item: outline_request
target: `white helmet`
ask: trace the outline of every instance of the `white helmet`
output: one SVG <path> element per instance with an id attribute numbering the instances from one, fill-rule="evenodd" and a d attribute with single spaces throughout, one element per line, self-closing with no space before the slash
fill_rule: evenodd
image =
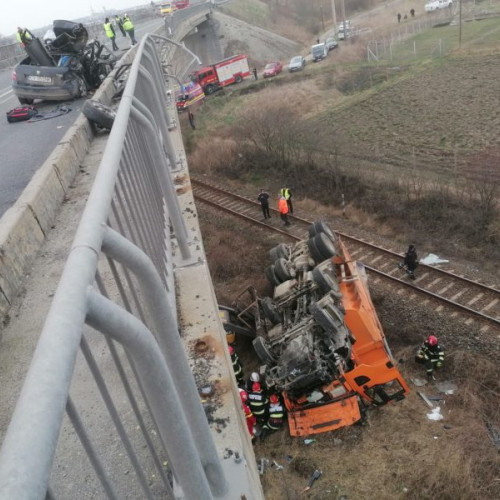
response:
<path id="1" fill-rule="evenodd" d="M 260 377 L 258 373 L 256 372 L 252 372 L 250 378 L 251 381 L 254 382 L 260 382 Z"/>

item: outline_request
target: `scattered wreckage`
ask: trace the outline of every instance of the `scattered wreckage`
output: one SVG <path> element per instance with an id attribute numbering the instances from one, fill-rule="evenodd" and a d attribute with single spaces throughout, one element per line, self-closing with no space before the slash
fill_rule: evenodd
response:
<path id="1" fill-rule="evenodd" d="M 105 46 L 96 40 L 88 41 L 88 30 L 80 23 L 75 23 L 70 21 L 56 20 L 53 25 L 54 38 L 45 38 L 43 42 L 34 36 L 27 30 L 23 41 L 27 57 L 20 62 L 14 69 L 13 74 L 12 89 L 21 104 L 32 104 L 35 99 L 56 101 L 72 99 L 86 96 L 88 91 L 98 88 L 102 82 L 113 69 L 117 59 Z"/>
<path id="2" fill-rule="evenodd" d="M 363 268 L 352 260 L 344 244 L 323 221 L 318 221 L 309 227 L 309 237 L 292 245 L 280 244 L 268 252 L 273 263 L 265 269 L 265 274 L 275 288 L 273 297 L 258 298 L 254 288 L 247 288 L 237 299 L 231 308 L 222 307 L 220 315 L 227 333 L 253 336 L 254 349 L 264 366 L 260 368 L 268 387 L 281 391 L 287 408 L 291 436 L 302 436 L 320 433 L 351 425 L 361 420 L 368 406 L 380 406 L 403 399 L 409 390 L 394 361 L 369 294 Z"/>

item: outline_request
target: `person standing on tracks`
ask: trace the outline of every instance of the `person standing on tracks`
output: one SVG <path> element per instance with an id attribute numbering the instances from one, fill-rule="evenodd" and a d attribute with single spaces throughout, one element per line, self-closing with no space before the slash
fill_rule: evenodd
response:
<path id="1" fill-rule="evenodd" d="M 420 364 L 425 364 L 427 377 L 436 380 L 433 374 L 435 368 L 442 368 L 444 361 L 444 349 L 439 345 L 437 337 L 434 335 L 429 335 L 422 345 L 419 349 L 415 357 L 415 361 Z"/>
<path id="2" fill-rule="evenodd" d="M 290 226 L 290 223 L 288 219 L 288 214 L 289 210 L 287 202 L 285 198 L 285 197 L 280 194 L 279 196 L 278 207 L 280 214 L 280 216 L 283 221 L 285 226 Z"/>
<path id="3" fill-rule="evenodd" d="M 115 22 L 118 27 L 120 30 L 124 38 L 126 38 L 127 35 L 123 27 L 123 20 L 119 15 L 115 15 Z"/>
<path id="4" fill-rule="evenodd" d="M 271 218 L 270 212 L 269 209 L 269 194 L 263 189 L 261 189 L 260 193 L 257 199 L 260 202 L 262 211 L 265 219 Z"/>
<path id="5" fill-rule="evenodd" d="M 123 29 L 127 32 L 130 37 L 132 45 L 138 44 L 134 36 L 134 26 L 130 18 L 126 13 L 123 18 Z"/>
<path id="6" fill-rule="evenodd" d="M 284 196 L 288 206 L 289 212 L 291 214 L 293 214 L 292 195 L 291 190 L 287 187 L 283 187 L 280 192 L 281 196 Z"/>
<path id="7" fill-rule="evenodd" d="M 114 28 L 112 24 L 109 19 L 110 18 L 106 18 L 103 26 L 105 31 L 106 36 L 109 38 L 112 43 L 112 47 L 113 51 L 115 51 L 119 50 L 115 40 L 116 36 Z"/>
<path id="8" fill-rule="evenodd" d="M 398 267 L 405 269 L 409 275 L 411 279 L 415 279 L 415 275 L 414 272 L 418 265 L 418 257 L 415 245 L 410 244 L 404 258 L 403 262 Z"/>

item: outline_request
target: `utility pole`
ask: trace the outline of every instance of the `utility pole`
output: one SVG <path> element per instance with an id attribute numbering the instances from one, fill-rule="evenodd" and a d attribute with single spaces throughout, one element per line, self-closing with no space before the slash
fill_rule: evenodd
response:
<path id="1" fill-rule="evenodd" d="M 459 49 L 461 49 L 462 35 L 462 0 L 460 0 L 459 3 Z"/>
<path id="2" fill-rule="evenodd" d="M 323 35 L 325 31 L 324 17 L 323 12 L 323 0 L 320 0 L 320 13 L 321 17 L 322 29 Z"/>
<path id="3" fill-rule="evenodd" d="M 341 10 L 343 27 L 344 35 L 344 42 L 347 38 L 346 24 L 345 11 L 345 0 L 341 0 Z"/>
<path id="4" fill-rule="evenodd" d="M 334 28 L 334 32 L 336 36 L 337 33 L 337 18 L 336 13 L 335 0 L 332 0 L 332 16 Z"/>

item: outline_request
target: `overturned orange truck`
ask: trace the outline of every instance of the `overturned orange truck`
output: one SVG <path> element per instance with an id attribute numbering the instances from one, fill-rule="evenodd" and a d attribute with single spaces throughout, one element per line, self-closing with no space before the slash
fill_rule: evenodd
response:
<path id="1" fill-rule="evenodd" d="M 289 429 L 292 436 L 301 436 L 321 433 L 354 424 L 362 419 L 368 406 L 379 406 L 403 399 L 410 390 L 396 366 L 369 294 L 363 267 L 352 260 L 344 244 L 323 221 L 318 221 L 309 227 L 309 237 L 292 245 L 280 244 L 268 252 L 273 263 L 265 269 L 266 275 L 274 286 L 274 297 L 254 298 L 253 307 L 237 305 L 233 312 L 234 317 L 248 321 L 249 311 L 255 319 L 254 349 L 264 365 L 261 369 L 268 387 L 282 392 L 288 412 Z"/>

